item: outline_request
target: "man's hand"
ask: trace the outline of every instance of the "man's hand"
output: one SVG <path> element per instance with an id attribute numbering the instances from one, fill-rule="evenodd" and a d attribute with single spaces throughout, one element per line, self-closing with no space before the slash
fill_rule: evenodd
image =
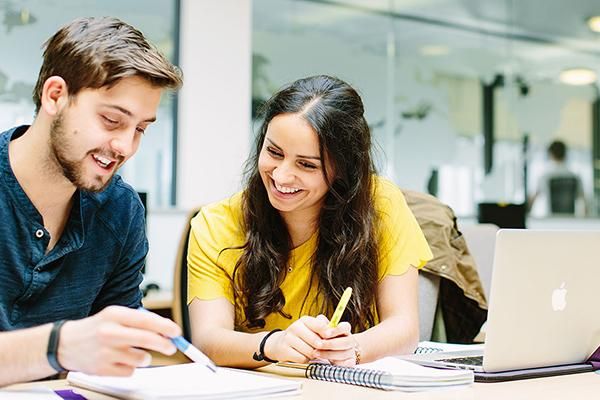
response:
<path id="1" fill-rule="evenodd" d="M 168 355 L 174 354 L 177 350 L 169 338 L 181 335 L 181 329 L 172 321 L 155 314 L 119 306 L 110 306 L 93 316 L 79 320 L 66 322 L 62 327 L 58 349 L 58 361 L 65 369 L 99 375 L 127 376 L 131 375 L 136 367 L 149 365 L 151 361 L 151 355 L 145 350 L 152 350 Z"/>

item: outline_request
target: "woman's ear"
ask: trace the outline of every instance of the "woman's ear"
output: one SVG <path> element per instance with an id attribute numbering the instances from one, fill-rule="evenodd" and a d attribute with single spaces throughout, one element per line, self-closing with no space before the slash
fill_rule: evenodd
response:
<path id="1" fill-rule="evenodd" d="M 44 83 L 41 98 L 41 109 L 43 109 L 45 113 L 51 116 L 55 116 L 65 107 L 68 102 L 68 88 L 64 79 L 58 76 L 50 76 Z"/>

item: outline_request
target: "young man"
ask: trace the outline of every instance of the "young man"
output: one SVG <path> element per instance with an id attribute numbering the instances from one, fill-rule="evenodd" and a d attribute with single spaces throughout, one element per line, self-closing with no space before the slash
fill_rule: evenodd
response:
<path id="1" fill-rule="evenodd" d="M 134 190 L 114 174 L 137 150 L 145 130 L 154 121 L 162 91 L 181 87 L 181 73 L 149 44 L 138 30 L 114 18 L 87 18 L 76 20 L 62 28 L 46 42 L 43 62 L 33 96 L 37 114 L 32 125 L 13 128 L 0 135 L 0 329 L 0 350 L 0 384 L 43 378 L 63 370 L 77 370 L 95 374 L 128 375 L 138 366 L 148 365 L 150 358 L 145 349 L 171 354 L 176 350 L 167 338 L 181 334 L 177 325 L 156 315 L 135 310 L 141 303 L 141 273 L 148 247 L 144 229 L 143 207 Z"/>
<path id="2" fill-rule="evenodd" d="M 587 206 L 582 183 L 580 177 L 569 169 L 566 162 L 567 152 L 567 146 L 563 141 L 555 140 L 548 146 L 547 151 L 548 158 L 550 162 L 545 172 L 540 179 L 535 192 L 529 199 L 529 209 L 533 206 L 535 200 L 540 196 L 546 198 L 547 211 L 548 215 L 575 215 L 582 216 L 587 213 Z"/>

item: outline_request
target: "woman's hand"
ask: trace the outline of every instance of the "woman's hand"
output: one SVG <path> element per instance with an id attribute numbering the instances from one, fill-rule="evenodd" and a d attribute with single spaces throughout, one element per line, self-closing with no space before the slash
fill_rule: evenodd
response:
<path id="1" fill-rule="evenodd" d="M 328 326 L 329 321 L 323 314 L 317 317 L 303 316 L 292 324 L 285 330 L 274 334 L 268 339 L 265 345 L 265 353 L 269 358 L 281 361 L 304 363 L 314 360 L 328 361 L 336 365 L 355 366 L 355 340 L 352 335 L 350 325 L 344 321 L 334 328 Z"/>
<path id="2" fill-rule="evenodd" d="M 350 324 L 347 322 L 341 322 L 337 327 L 331 328 L 326 325 L 326 329 L 320 333 L 322 340 L 322 344 L 318 350 L 320 359 L 329 361 L 332 365 L 349 366 L 356 366 L 356 356 L 355 349 L 357 345 L 357 341 L 352 334 Z"/>

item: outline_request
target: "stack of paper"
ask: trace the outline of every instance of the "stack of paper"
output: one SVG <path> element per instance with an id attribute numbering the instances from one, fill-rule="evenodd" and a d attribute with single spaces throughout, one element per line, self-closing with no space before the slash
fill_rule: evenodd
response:
<path id="1" fill-rule="evenodd" d="M 76 372 L 69 373 L 67 379 L 70 384 L 95 391 L 126 399 L 217 399 L 273 397 L 278 395 L 289 396 L 301 392 L 301 383 L 293 380 L 276 378 L 245 371 L 223 368 L 219 368 L 217 373 L 213 373 L 203 365 L 194 363 L 163 367 L 143 368 L 137 369 L 131 377 L 106 377 L 94 376 Z"/>

